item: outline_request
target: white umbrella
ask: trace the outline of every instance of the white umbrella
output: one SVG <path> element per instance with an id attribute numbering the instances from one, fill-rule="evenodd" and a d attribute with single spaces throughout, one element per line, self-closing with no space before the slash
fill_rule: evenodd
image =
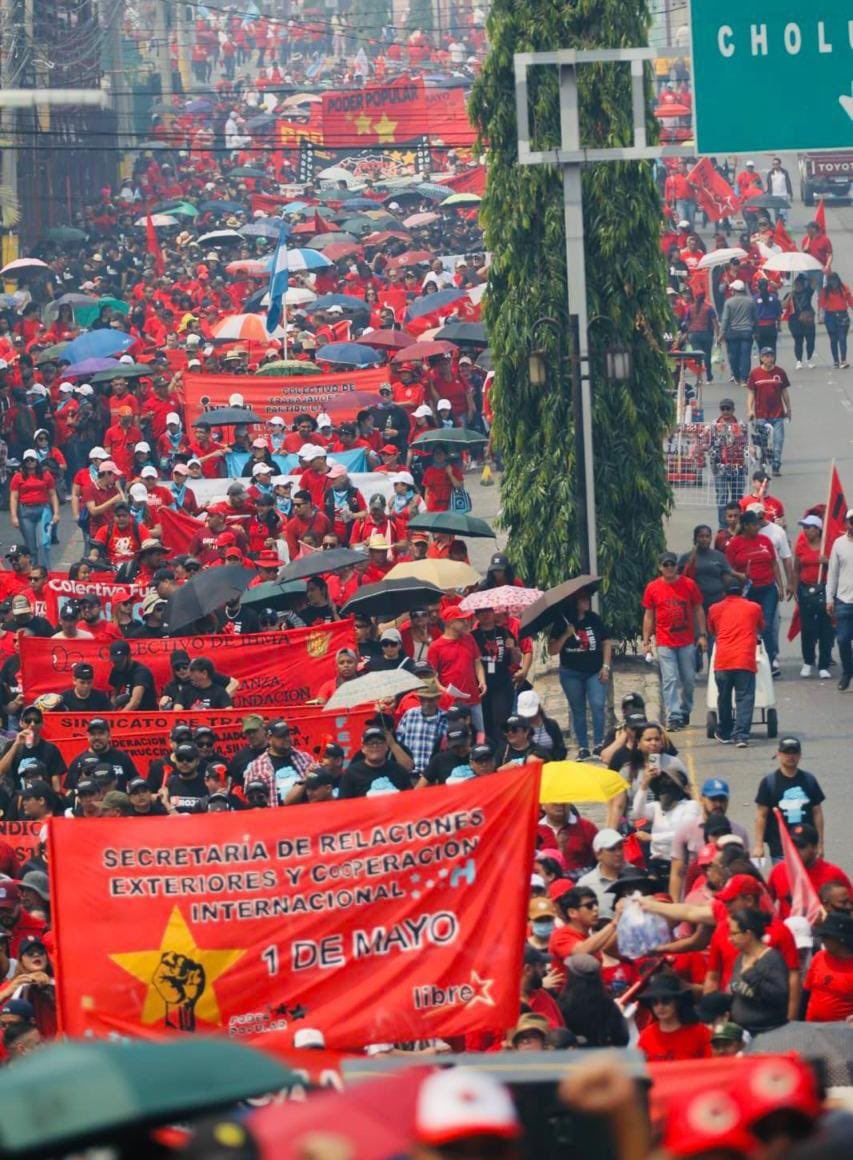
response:
<path id="1" fill-rule="evenodd" d="M 774 254 L 764 263 L 763 269 L 770 271 L 785 272 L 796 272 L 819 271 L 823 269 L 822 264 L 815 258 L 809 254 L 796 251 L 787 251 Z"/>
<path id="2" fill-rule="evenodd" d="M 177 218 L 170 214 L 163 213 L 159 214 L 152 214 L 150 218 L 152 225 L 156 228 L 166 228 L 176 226 L 180 223 Z M 148 217 L 146 216 L 136 220 L 135 225 L 138 227 L 145 227 L 148 223 Z"/>
<path id="3" fill-rule="evenodd" d="M 320 171 L 317 175 L 317 179 L 321 182 L 330 182 L 335 183 L 342 180 L 348 188 L 352 185 L 358 184 L 358 180 L 353 173 L 340 166 L 333 166 Z"/>
<path id="4" fill-rule="evenodd" d="M 385 700 L 392 700 L 399 694 L 423 687 L 423 680 L 404 669 L 393 669 L 370 673 L 340 685 L 326 704 L 323 710 L 340 710 Z"/>
<path id="5" fill-rule="evenodd" d="M 727 264 L 734 258 L 742 259 L 748 256 L 746 251 L 739 247 L 730 247 L 715 250 L 705 254 L 698 263 L 698 269 L 707 269 L 722 265 Z"/>
<path id="6" fill-rule="evenodd" d="M 0 274 L 4 275 L 18 271 L 22 271 L 32 268 L 49 268 L 47 263 L 41 260 L 34 258 L 20 258 L 10 262 L 0 270 Z"/>
<path id="7" fill-rule="evenodd" d="M 285 294 L 285 303 L 289 306 L 295 306 L 307 304 L 316 300 L 317 294 L 311 290 L 303 287 L 295 286 L 288 288 Z"/>
<path id="8" fill-rule="evenodd" d="M 236 242 L 244 242 L 245 240 L 240 233 L 232 229 L 223 229 L 209 232 L 198 238 L 198 244 L 216 244 Z"/>

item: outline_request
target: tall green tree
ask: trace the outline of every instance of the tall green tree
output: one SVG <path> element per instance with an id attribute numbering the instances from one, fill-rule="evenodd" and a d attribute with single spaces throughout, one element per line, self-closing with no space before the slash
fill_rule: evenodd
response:
<path id="1" fill-rule="evenodd" d="M 488 23 L 490 49 L 472 95 L 471 111 L 487 153 L 487 186 L 482 208 L 486 245 L 493 255 L 484 313 L 494 357 L 494 438 L 503 458 L 502 509 L 509 554 L 526 580 L 547 588 L 580 571 L 573 441 L 565 244 L 561 176 L 558 168 L 518 165 L 513 58 L 514 52 L 627 47 L 647 44 L 648 8 L 645 0 L 493 0 Z M 664 264 L 659 245 L 660 204 L 651 163 L 610 163 L 585 166 L 583 176 L 591 379 L 599 553 L 606 618 L 615 635 L 628 640 L 638 634 L 642 585 L 656 573 L 657 555 L 664 545 L 662 521 L 672 501 L 662 457 L 662 441 L 673 419 L 663 335 L 669 322 Z M 584 65 L 578 69 L 582 144 L 606 148 L 630 143 L 632 112 L 628 65 Z M 560 145 L 557 69 L 535 69 L 528 75 L 534 149 Z M 604 349 L 617 344 L 631 349 L 634 375 L 628 384 L 608 385 L 604 375 Z M 548 349 L 551 379 L 545 389 L 531 386 L 527 372 L 530 345 Z M 545 316 L 558 320 L 558 334 L 532 324 Z M 650 80 L 647 93 L 649 140 L 654 139 Z"/>

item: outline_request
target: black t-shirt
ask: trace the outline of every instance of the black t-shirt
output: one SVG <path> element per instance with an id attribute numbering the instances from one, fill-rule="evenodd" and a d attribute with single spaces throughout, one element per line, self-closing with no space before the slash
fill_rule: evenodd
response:
<path id="1" fill-rule="evenodd" d="M 130 697 L 135 687 L 143 685 L 144 691 L 141 703 L 137 708 L 141 711 L 149 711 L 156 710 L 158 706 L 154 679 L 151 670 L 137 661 L 131 660 L 130 664 L 123 670 L 113 666 L 108 679 L 108 684 L 114 690 L 117 697 Z"/>
<path id="2" fill-rule="evenodd" d="M 172 679 L 166 683 L 163 688 L 162 695 L 171 699 L 172 703 L 186 705 L 186 701 L 182 700 L 182 696 L 190 696 L 194 689 L 188 681 L 182 682 Z M 215 671 L 212 677 L 213 685 L 226 690 L 230 678 L 225 674 Z"/>
<path id="3" fill-rule="evenodd" d="M 375 782 L 381 779 L 386 779 L 398 790 L 412 789 L 411 775 L 389 754 L 382 766 L 369 766 L 365 760 L 358 758 L 352 761 L 344 771 L 341 781 L 340 798 L 356 798 L 366 796 Z"/>
<path id="4" fill-rule="evenodd" d="M 222 617 L 222 626 L 231 625 L 233 632 L 237 634 L 253 634 L 260 631 L 260 621 L 257 613 L 251 608 L 245 608 L 241 607 L 235 617 L 225 616 Z"/>
<path id="5" fill-rule="evenodd" d="M 498 752 L 496 759 L 496 766 L 515 764 L 525 764 L 529 758 L 540 758 L 546 761 L 551 759 L 551 754 L 531 743 L 524 749 L 519 751 L 506 744 L 503 749 Z"/>
<path id="6" fill-rule="evenodd" d="M 192 779 L 184 779 L 175 773 L 170 776 L 167 783 L 167 788 L 172 805 L 176 808 L 179 813 L 196 813 L 205 812 L 208 792 L 202 772 L 197 771 Z"/>
<path id="7" fill-rule="evenodd" d="M 20 655 L 14 654 L 6 659 L 0 668 L 0 686 L 3 690 L 4 703 L 7 703 L 23 691 L 20 681 Z"/>
<path id="8" fill-rule="evenodd" d="M 300 610 L 299 614 L 301 618 L 307 626 L 317 623 L 324 622 L 332 622 L 336 619 L 335 612 L 329 603 L 318 606 L 307 606 Z"/>
<path id="9" fill-rule="evenodd" d="M 131 814 L 126 815 L 132 817 L 141 817 L 164 816 L 168 816 L 168 811 L 161 801 L 154 799 L 151 803 L 150 810 L 143 812 L 134 810 Z"/>
<path id="10" fill-rule="evenodd" d="M 99 690 L 93 688 L 88 697 L 84 699 L 77 696 L 72 688 L 61 693 L 62 708 L 69 712 L 90 712 L 94 714 L 113 710 L 107 694 Z"/>
<path id="11" fill-rule="evenodd" d="M 265 752 L 266 744 L 259 749 L 246 746 L 235 753 L 228 764 L 228 772 L 233 784 L 242 785 L 244 781 L 245 770 L 251 762 L 255 760 Z"/>
<path id="12" fill-rule="evenodd" d="M 424 777 L 431 785 L 445 784 L 453 774 L 453 780 L 466 780 L 474 775 L 470 762 L 470 754 L 464 756 L 452 750 L 446 750 L 434 755 L 423 772 Z"/>
<path id="13" fill-rule="evenodd" d="M 12 762 L 10 773 L 16 787 L 20 790 L 24 781 L 28 776 L 28 769 L 37 761 L 43 762 L 47 771 L 47 778 L 48 782 L 54 776 L 60 776 L 66 772 L 66 765 L 58 748 L 53 744 L 40 738 L 32 747 L 21 747 Z"/>
<path id="14" fill-rule="evenodd" d="M 588 612 L 574 621 L 575 634 L 567 639 L 560 651 L 559 662 L 561 667 L 583 674 L 598 673 L 603 663 L 603 644 L 609 637 L 608 629 L 598 615 L 592 612 Z M 552 627 L 549 634 L 549 640 L 555 640 L 562 636 L 569 622 L 562 616 Z"/>
<path id="15" fill-rule="evenodd" d="M 381 655 L 371 657 L 366 668 L 366 672 L 372 672 L 396 670 L 401 670 L 410 672 L 414 672 L 414 661 L 403 653 L 395 659 Z"/>
<path id="16" fill-rule="evenodd" d="M 56 629 L 46 618 L 38 616 L 32 616 L 28 620 L 20 622 L 16 622 L 15 627 L 28 629 L 35 637 L 49 638 L 53 636 Z"/>
<path id="17" fill-rule="evenodd" d="M 131 757 L 127 753 L 111 746 L 102 753 L 95 753 L 89 748 L 74 758 L 69 768 L 65 781 L 65 789 L 70 790 L 75 788 L 81 776 L 81 764 L 83 759 L 87 757 L 96 757 L 98 761 L 112 766 L 117 778 L 117 788 L 125 793 L 130 781 L 140 776 Z"/>
<path id="18" fill-rule="evenodd" d="M 514 639 L 509 631 L 502 627 L 498 626 L 491 630 L 477 629 L 471 634 L 480 651 L 480 657 L 485 673 L 487 686 L 494 687 L 508 686 L 511 682 L 511 672 L 512 658 L 509 650 Z"/>
<path id="19" fill-rule="evenodd" d="M 186 710 L 223 709 L 231 707 L 232 703 L 230 695 L 221 687 L 214 683 L 204 690 L 191 685 L 183 686 L 180 699 L 176 703 Z"/>
<path id="20" fill-rule="evenodd" d="M 778 825 L 773 810 L 777 806 L 789 828 L 801 824 L 814 825 L 814 808 L 825 800 L 825 796 L 815 776 L 806 770 L 798 769 L 794 777 L 786 777 L 778 769 L 761 779 L 755 798 L 756 804 L 767 807 L 770 811 L 766 819 L 765 836 L 772 858 L 783 857 Z"/>

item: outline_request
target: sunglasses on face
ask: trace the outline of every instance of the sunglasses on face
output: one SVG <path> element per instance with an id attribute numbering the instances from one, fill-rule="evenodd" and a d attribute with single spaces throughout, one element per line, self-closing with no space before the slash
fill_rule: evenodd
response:
<path id="1" fill-rule="evenodd" d="M 196 739 L 196 743 L 197 747 L 204 748 L 213 747 L 215 741 L 207 739 Z"/>
<path id="2" fill-rule="evenodd" d="M 183 757 L 177 757 L 176 760 L 177 763 L 181 764 L 194 762 L 197 758 Z"/>
<path id="3" fill-rule="evenodd" d="M 599 909 L 599 903 L 596 901 L 588 901 L 580 904 L 579 908 L 595 909 Z"/>
<path id="4" fill-rule="evenodd" d="M 733 412 L 734 408 L 730 406 L 723 406 L 719 409 L 724 412 Z"/>
<path id="5" fill-rule="evenodd" d="M 673 561 L 662 562 L 661 567 L 666 568 L 672 568 L 676 567 L 676 563 Z"/>

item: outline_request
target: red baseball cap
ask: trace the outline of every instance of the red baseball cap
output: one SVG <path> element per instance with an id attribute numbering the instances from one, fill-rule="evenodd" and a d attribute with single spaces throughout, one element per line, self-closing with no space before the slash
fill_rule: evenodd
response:
<path id="1" fill-rule="evenodd" d="M 473 620 L 475 617 L 475 612 L 463 610 L 459 604 L 452 605 L 442 611 L 441 616 L 445 622 L 449 622 L 453 620 Z"/>
<path id="2" fill-rule="evenodd" d="M 396 446 L 389 443 L 384 445 L 380 449 L 381 454 L 396 455 L 400 454 L 400 449 Z"/>
<path id="3" fill-rule="evenodd" d="M 266 568 L 279 568 L 281 561 L 276 552 L 269 550 L 265 550 L 258 555 L 256 563 L 259 567 Z"/>
<path id="4" fill-rule="evenodd" d="M 236 544 L 236 538 L 234 533 L 226 531 L 218 535 L 216 542 L 216 547 L 228 547 Z"/>
<path id="5" fill-rule="evenodd" d="M 756 878 L 747 874 L 736 874 L 727 882 L 721 891 L 717 892 L 715 897 L 724 903 L 733 901 L 745 895 L 760 895 L 764 893 L 764 887 Z"/>

